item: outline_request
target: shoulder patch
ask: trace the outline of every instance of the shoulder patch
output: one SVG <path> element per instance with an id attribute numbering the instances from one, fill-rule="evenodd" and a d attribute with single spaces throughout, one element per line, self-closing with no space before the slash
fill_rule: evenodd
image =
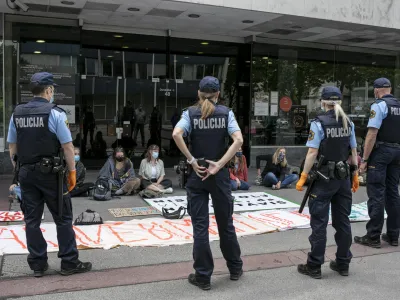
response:
<path id="1" fill-rule="evenodd" d="M 69 127 L 69 123 L 67 118 L 65 121 L 65 123 L 67 127 L 68 129 Z"/>
<path id="2" fill-rule="evenodd" d="M 308 137 L 308 141 L 312 141 L 314 139 L 315 133 L 314 134 L 313 130 L 310 130 Z"/>
<path id="3" fill-rule="evenodd" d="M 376 112 L 373 110 L 371 110 L 370 115 L 370 117 L 368 118 L 372 119 L 376 116 Z"/>

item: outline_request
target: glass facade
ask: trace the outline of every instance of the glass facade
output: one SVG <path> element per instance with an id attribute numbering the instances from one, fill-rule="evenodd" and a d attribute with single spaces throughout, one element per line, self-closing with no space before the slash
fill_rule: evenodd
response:
<path id="1" fill-rule="evenodd" d="M 346 48 L 324 45 L 319 48 L 286 46 L 282 45 L 254 44 L 252 74 L 253 107 L 251 125 L 251 138 L 252 146 L 273 145 L 305 145 L 311 120 L 321 112 L 319 99 L 323 87 L 331 85 L 339 87 L 343 94 L 342 106 L 347 114 L 351 117 L 356 126 L 356 136 L 363 137 L 369 115 L 369 108 L 374 100 L 372 83 L 378 77 L 388 77 L 392 82 L 396 91 L 395 81 L 397 53 L 391 53 L 387 51 L 365 50 Z"/>
<path id="2" fill-rule="evenodd" d="M 56 89 L 56 102 L 67 111 L 74 140 L 80 132 L 84 138 L 84 122 L 88 107 L 92 108 L 96 124 L 95 133 L 101 131 L 109 148 L 116 141 L 115 127 L 123 126 L 125 108 L 143 107 L 148 117 L 145 129 L 145 145 L 150 135 L 151 114 L 157 106 L 161 116 L 162 146 L 169 148 L 172 128 L 171 119 L 175 114 L 196 101 L 199 81 L 209 74 L 221 80 L 221 102 L 233 109 L 244 134 L 245 142 L 244 151 L 251 151 L 251 161 L 259 152 L 258 148 L 273 148 L 277 145 L 294 146 L 304 146 L 307 139 L 310 121 L 321 112 L 319 100 L 320 93 L 324 86 L 333 85 L 339 87 L 343 94 L 343 107 L 356 124 L 356 135 L 361 138 L 365 133 L 370 104 L 374 101 L 372 82 L 377 78 L 383 76 L 392 80 L 395 95 L 400 95 L 400 53 L 379 50 L 355 48 L 313 43 L 263 40 L 242 44 L 161 36 L 148 36 L 107 32 L 85 31 L 78 27 L 56 26 L 42 25 L 10 22 L 1 15 L 0 99 L 0 141 L 6 134 L 10 117 L 16 104 L 30 98 L 26 71 L 33 66 L 41 70 L 49 70 L 60 74 L 62 84 Z"/>

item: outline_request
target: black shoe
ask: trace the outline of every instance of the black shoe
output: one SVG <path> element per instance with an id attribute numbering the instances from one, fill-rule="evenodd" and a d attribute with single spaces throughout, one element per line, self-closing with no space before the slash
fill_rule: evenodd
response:
<path id="1" fill-rule="evenodd" d="M 321 272 L 321 268 L 312 268 L 307 264 L 299 264 L 297 270 L 298 268 L 298 272 L 302 274 L 307 275 L 315 279 L 321 279 L 322 277 Z"/>
<path id="2" fill-rule="evenodd" d="M 79 262 L 79 264 L 74 268 L 69 269 L 65 269 L 61 268 L 60 274 L 64 276 L 67 276 L 72 275 L 78 273 L 84 273 L 90 271 L 92 268 L 92 264 L 89 262 Z"/>
<path id="3" fill-rule="evenodd" d="M 242 269 L 237 273 L 231 273 L 230 276 L 230 280 L 236 281 L 240 279 L 239 278 L 243 275 L 243 269 Z"/>
<path id="4" fill-rule="evenodd" d="M 348 266 L 346 267 L 339 266 L 336 261 L 331 261 L 330 264 L 330 268 L 334 271 L 338 272 L 341 276 L 348 276 L 349 274 L 349 270 Z"/>
<path id="5" fill-rule="evenodd" d="M 201 282 L 197 281 L 195 274 L 190 274 L 188 277 L 189 284 L 190 283 L 198 287 L 203 290 L 210 290 L 211 288 L 211 287 L 210 283 Z"/>
<path id="6" fill-rule="evenodd" d="M 398 239 L 390 239 L 388 235 L 385 233 L 383 234 L 382 235 L 382 240 L 386 242 L 392 246 L 393 246 L 397 247 L 398 245 Z"/>
<path id="7" fill-rule="evenodd" d="M 366 235 L 362 237 L 356 236 L 354 238 L 354 242 L 360 244 L 374 248 L 381 248 L 381 244 L 380 239 L 372 239 L 367 236 L 369 235 Z"/>
<path id="8" fill-rule="evenodd" d="M 45 266 L 43 269 L 38 270 L 34 270 L 34 274 L 33 276 L 37 278 L 43 277 L 45 273 L 48 269 L 49 266 L 47 262 Z"/>

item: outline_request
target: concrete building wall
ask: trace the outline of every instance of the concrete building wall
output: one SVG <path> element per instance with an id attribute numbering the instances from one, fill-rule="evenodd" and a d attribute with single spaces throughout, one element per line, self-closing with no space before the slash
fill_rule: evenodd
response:
<path id="1" fill-rule="evenodd" d="M 193 3 L 226 7 L 266 12 L 306 17 L 329 20 L 360 24 L 400 29 L 400 0 L 174 0 L 181 2 Z"/>

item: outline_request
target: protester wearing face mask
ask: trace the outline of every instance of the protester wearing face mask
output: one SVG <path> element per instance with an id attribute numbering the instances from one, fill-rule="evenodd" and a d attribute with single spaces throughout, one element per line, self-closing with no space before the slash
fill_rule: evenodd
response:
<path id="1" fill-rule="evenodd" d="M 272 189 L 277 190 L 287 187 L 291 187 L 291 184 L 295 182 L 299 179 L 297 174 L 289 174 L 289 170 L 287 161 L 286 156 L 286 149 L 280 146 L 273 155 L 260 155 L 256 157 L 256 164 L 258 175 L 261 179 L 264 186 L 268 187 L 272 187 Z M 267 163 L 262 173 L 261 174 L 260 163 L 262 161 L 266 161 Z"/>
<path id="2" fill-rule="evenodd" d="M 75 146 L 74 151 L 75 156 L 74 156 L 76 172 L 77 176 L 76 185 L 74 189 L 70 192 L 71 197 L 83 197 L 88 196 L 89 191 L 93 188 L 94 184 L 90 182 L 85 183 L 86 168 L 80 160 L 80 149 L 76 147 Z"/>
<path id="3" fill-rule="evenodd" d="M 230 165 L 229 171 L 232 191 L 241 190 L 249 190 L 250 186 L 248 182 L 248 171 L 246 159 L 242 152 L 242 148 L 240 148 L 232 159 Z"/>
<path id="4" fill-rule="evenodd" d="M 171 180 L 165 178 L 165 173 L 164 164 L 162 160 L 158 158 L 159 156 L 159 147 L 156 145 L 150 145 L 148 149 L 146 154 L 146 158 L 142 160 L 140 166 L 139 175 L 141 178 L 141 188 L 163 193 L 169 194 L 173 192 Z"/>
<path id="5" fill-rule="evenodd" d="M 140 179 L 136 177 L 133 164 L 131 160 L 127 158 L 123 148 L 117 147 L 114 151 L 113 155 L 108 160 L 101 170 L 100 169 L 99 177 L 107 178 L 111 182 L 112 188 L 112 192 L 117 195 L 129 195 L 139 190 L 140 184 Z"/>

